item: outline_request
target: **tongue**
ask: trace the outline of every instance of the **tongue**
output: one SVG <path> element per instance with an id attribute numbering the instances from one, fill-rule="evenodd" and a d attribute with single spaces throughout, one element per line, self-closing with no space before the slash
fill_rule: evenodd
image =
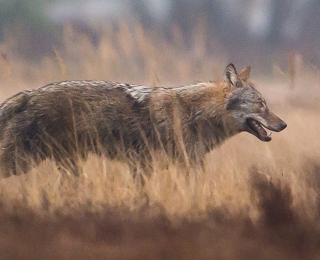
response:
<path id="1" fill-rule="evenodd" d="M 266 142 L 271 141 L 271 137 L 268 135 L 261 135 L 259 132 L 259 136 L 260 140 L 265 141 Z"/>
<path id="2" fill-rule="evenodd" d="M 254 120 L 250 121 L 250 122 L 253 129 L 257 134 L 259 139 L 263 141 L 271 141 L 271 139 L 270 135 L 268 135 L 264 128 L 261 125 L 261 124 Z"/>

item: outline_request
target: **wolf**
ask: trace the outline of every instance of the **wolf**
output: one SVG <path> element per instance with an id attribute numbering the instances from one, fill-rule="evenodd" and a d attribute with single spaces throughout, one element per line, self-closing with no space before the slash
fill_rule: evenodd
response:
<path id="1" fill-rule="evenodd" d="M 241 132 L 248 132 L 264 142 L 270 141 L 271 137 L 264 128 L 277 132 L 286 128 L 287 124 L 269 110 L 265 100 L 249 80 L 250 66 L 246 67 L 238 73 L 232 63 L 225 68 L 222 82 L 204 82 L 176 87 L 155 87 L 127 84 L 105 81 L 70 81 L 56 82 L 37 89 L 23 91 L 9 98 L 0 105 L 0 171 L 4 177 L 28 172 L 31 166 L 47 159 L 52 159 L 60 167 L 76 175 L 80 175 L 79 162 L 86 159 L 89 153 L 100 155 L 126 162 L 135 170 L 138 164 L 142 169 L 151 165 L 155 151 L 160 151 L 173 162 L 177 161 L 189 166 L 201 165 L 206 154 L 229 138 Z"/>

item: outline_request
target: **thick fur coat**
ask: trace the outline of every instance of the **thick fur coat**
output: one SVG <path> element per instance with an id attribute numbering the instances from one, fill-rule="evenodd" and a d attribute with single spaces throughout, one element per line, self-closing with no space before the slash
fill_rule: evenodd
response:
<path id="1" fill-rule="evenodd" d="M 280 131 L 286 127 L 285 123 L 269 111 L 261 95 L 248 80 L 250 71 L 248 66 L 238 74 L 234 66 L 230 63 L 225 70 L 223 83 L 206 82 L 178 87 L 154 87 L 125 84 L 103 81 L 68 81 L 50 84 L 41 88 L 21 92 L 8 99 L 0 105 L 0 168 L 4 177 L 29 171 L 32 163 L 38 164 L 46 158 L 54 159 L 58 165 L 75 174 L 79 174 L 78 162 L 87 158 L 88 153 L 103 154 L 109 158 L 124 161 L 134 168 L 138 164 L 143 168 L 152 163 L 152 158 L 155 151 L 162 151 L 170 158 L 191 165 L 202 163 L 204 155 L 235 134 L 246 131 L 256 136 L 263 141 L 271 140 L 262 126 L 274 131 Z"/>

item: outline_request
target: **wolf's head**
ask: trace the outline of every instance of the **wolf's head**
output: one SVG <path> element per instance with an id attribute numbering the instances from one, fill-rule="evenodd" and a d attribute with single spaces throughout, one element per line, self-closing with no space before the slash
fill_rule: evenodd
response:
<path id="1" fill-rule="evenodd" d="M 271 140 L 271 136 L 266 131 L 263 127 L 273 131 L 279 132 L 286 128 L 287 124 L 269 110 L 265 100 L 262 96 L 248 80 L 250 73 L 250 67 L 246 67 L 238 74 L 233 64 L 229 64 L 226 68 L 224 75 L 224 80 L 228 86 L 228 90 L 226 104 L 226 108 L 230 113 L 231 117 L 234 118 L 239 132 L 245 131 L 251 133 L 261 140 L 267 142 Z"/>

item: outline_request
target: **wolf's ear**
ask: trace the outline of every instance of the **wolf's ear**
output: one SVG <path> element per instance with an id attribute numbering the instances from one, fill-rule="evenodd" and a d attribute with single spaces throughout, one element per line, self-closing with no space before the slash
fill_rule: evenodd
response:
<path id="1" fill-rule="evenodd" d="M 238 75 L 240 79 L 244 80 L 242 81 L 247 81 L 249 79 L 251 68 L 252 67 L 248 66 L 246 67 L 242 70 L 240 71 Z"/>
<path id="2" fill-rule="evenodd" d="M 224 81 L 231 84 L 232 86 L 237 87 L 241 87 L 242 85 L 241 79 L 238 77 L 237 72 L 235 67 L 231 62 L 226 68 L 224 74 Z"/>

